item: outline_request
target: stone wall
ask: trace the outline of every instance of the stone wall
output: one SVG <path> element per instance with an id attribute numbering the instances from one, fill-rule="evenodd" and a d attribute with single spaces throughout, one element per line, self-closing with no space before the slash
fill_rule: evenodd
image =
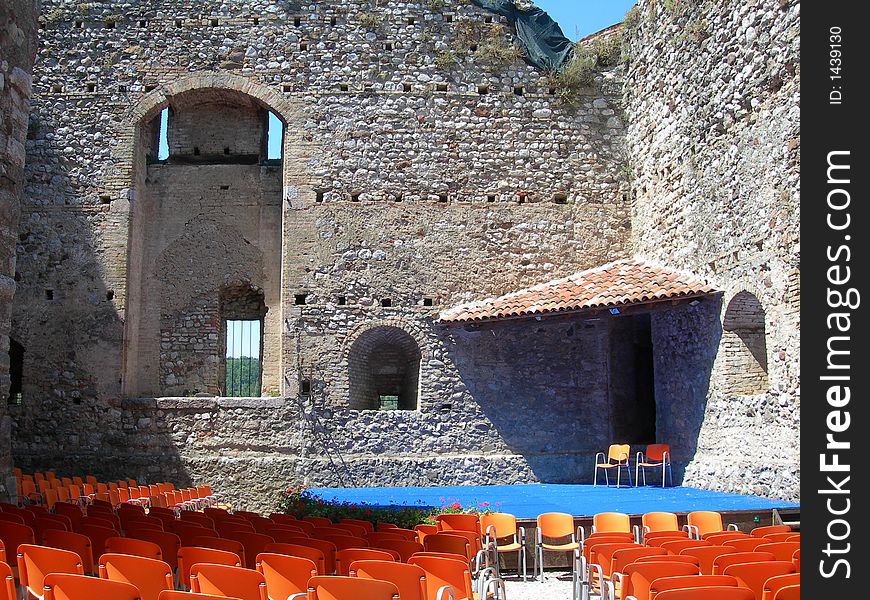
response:
<path id="1" fill-rule="evenodd" d="M 690 398 L 707 397 L 704 415 L 691 411 L 684 418 L 702 424 L 697 450 L 682 448 L 694 455 L 684 474 L 687 485 L 793 499 L 799 498 L 799 148 L 799 2 L 777 2 L 641 2 L 626 21 L 631 41 L 627 70 L 625 115 L 632 174 L 632 245 L 635 253 L 705 276 L 724 292 L 715 322 L 705 313 L 706 324 L 690 314 L 667 314 L 655 322 L 657 400 L 667 394 Z M 685 342 L 689 331 L 694 329 L 700 366 L 686 372 L 687 356 L 667 352 L 666 346 Z M 751 325 L 740 325 L 740 313 L 751 306 Z"/>
<path id="2" fill-rule="evenodd" d="M 31 71 L 36 51 L 36 23 L 38 4 L 36 0 L 4 0 L 0 10 L 0 501 L 9 501 L 15 494 L 15 482 L 12 476 L 12 458 L 10 446 L 11 423 L 6 406 L 10 391 L 10 323 L 13 297 L 16 291 L 16 249 L 22 189 L 24 185 L 25 141 L 28 131 L 29 102 L 31 93 Z"/>
<path id="3" fill-rule="evenodd" d="M 566 361 L 527 374 L 523 401 L 504 388 L 497 397 L 515 406 L 531 403 L 515 421 L 500 421 L 490 387 L 471 385 L 471 363 L 452 364 L 450 336 L 432 325 L 437 311 L 453 303 L 495 295 L 627 256 L 630 224 L 626 181 L 619 165 L 623 135 L 620 69 L 610 67 L 568 105 L 557 97 L 553 82 L 518 57 L 504 22 L 467 2 L 435 10 L 430 2 L 233 2 L 141 3 L 128 11 L 114 1 L 74 5 L 48 0 L 42 14 L 34 109 L 38 123 L 28 144 L 27 187 L 19 250 L 22 280 L 13 326 L 26 349 L 24 406 L 16 408 L 15 459 L 25 469 L 63 465 L 108 475 L 206 480 L 230 491 L 230 499 L 264 505 L 273 497 L 249 498 L 251 489 L 277 490 L 298 478 L 317 483 L 338 483 L 328 452 L 340 452 L 360 481 L 379 483 L 565 480 L 589 475 L 588 450 L 604 443 L 602 429 L 587 432 L 588 445 L 576 451 L 561 430 L 535 433 L 531 447 L 519 440 L 545 398 L 557 371 L 569 369 L 556 405 L 544 409 L 563 419 L 560 403 L 580 393 L 581 380 Z M 222 286 L 249 285 L 265 294 L 263 393 L 281 395 L 283 400 L 199 400 L 189 395 L 220 393 L 220 296 Z M 403 329 L 420 350 L 419 372 L 407 374 L 401 389 L 416 389 L 418 410 L 381 412 L 351 409 L 349 374 L 353 341 L 385 324 Z M 284 124 L 281 166 L 262 160 L 265 111 L 273 112 Z M 307 386 L 307 401 L 338 446 L 329 451 L 311 432 L 292 443 L 285 438 L 314 420 L 295 400 Z M 157 115 L 169 106 L 169 161 L 157 164 Z M 606 379 L 588 378 L 581 387 L 593 404 L 609 399 Z M 187 394 L 188 400 L 141 400 L 136 397 Z M 238 467 L 225 472 L 207 469 L 226 459 Z M 594 343 L 605 363 L 609 345 Z M 256 155 L 254 164 L 229 164 Z"/>

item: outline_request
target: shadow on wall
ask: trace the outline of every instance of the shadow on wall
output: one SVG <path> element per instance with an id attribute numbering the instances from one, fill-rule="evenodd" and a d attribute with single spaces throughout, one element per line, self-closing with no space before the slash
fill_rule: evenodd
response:
<path id="1" fill-rule="evenodd" d="M 704 416 L 712 368 L 721 333 L 715 299 L 704 299 L 698 304 L 655 309 L 636 315 L 557 318 L 542 321 L 522 320 L 457 327 L 451 331 L 456 342 L 451 357 L 483 418 L 490 422 L 508 450 L 521 456 L 538 481 L 554 483 L 592 483 L 595 452 L 605 451 L 611 443 L 631 443 L 632 478 L 635 452 L 654 442 L 669 443 L 672 448 L 675 484 L 680 482 L 685 465 L 693 458 Z M 661 481 L 650 472 L 648 483 Z"/>
<path id="2" fill-rule="evenodd" d="M 695 305 L 685 304 L 653 314 L 652 331 L 655 365 L 656 426 L 658 441 L 670 444 L 674 482 L 681 483 L 687 465 L 693 460 L 698 447 L 699 433 L 705 417 L 714 363 L 720 348 L 722 329 L 719 319 L 721 296 L 705 297 Z"/>
<path id="3" fill-rule="evenodd" d="M 58 153 L 58 146 L 45 138 L 57 129 L 50 115 L 40 114 L 37 102 L 29 132 L 26 169 L 27 191 L 22 208 L 17 255 L 18 285 L 12 312 L 12 336 L 23 348 L 20 403 L 10 405 L 13 464 L 27 471 L 52 469 L 63 475 L 93 474 L 102 481 L 129 477 L 148 482 L 168 479 L 179 485 L 191 484 L 170 432 L 156 428 L 154 421 L 131 411 L 131 402 L 121 400 L 121 367 L 124 327 L 119 311 L 120 299 L 108 281 L 100 252 L 113 252 L 99 233 L 119 227 L 112 199 L 101 195 L 79 167 Z M 143 456 L 156 452 L 161 456 L 160 464 Z"/>

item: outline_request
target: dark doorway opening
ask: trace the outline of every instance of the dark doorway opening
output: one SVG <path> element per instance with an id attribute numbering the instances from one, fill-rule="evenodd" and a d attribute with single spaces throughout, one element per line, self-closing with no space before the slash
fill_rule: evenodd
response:
<path id="1" fill-rule="evenodd" d="M 654 376 L 654 362 L 650 315 L 646 313 L 615 318 L 611 334 L 610 386 L 614 443 L 648 444 L 656 442 L 656 410 Z"/>

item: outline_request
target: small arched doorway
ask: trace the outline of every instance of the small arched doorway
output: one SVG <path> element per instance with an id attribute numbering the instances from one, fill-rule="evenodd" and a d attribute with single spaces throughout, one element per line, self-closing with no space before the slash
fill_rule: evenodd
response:
<path id="1" fill-rule="evenodd" d="M 746 291 L 741 291 L 734 296 L 728 304 L 723 319 L 723 335 L 722 340 L 724 355 L 724 366 L 725 374 L 723 381 L 726 393 L 732 395 L 748 395 L 768 392 L 768 366 L 766 342 L 765 312 L 761 303 L 755 295 Z"/>
<path id="2" fill-rule="evenodd" d="M 348 356 L 349 394 L 349 408 L 360 410 L 414 410 L 418 409 L 421 354 L 419 346 L 411 335 L 398 327 L 388 326 L 378 326 L 363 332 L 351 345 Z"/>

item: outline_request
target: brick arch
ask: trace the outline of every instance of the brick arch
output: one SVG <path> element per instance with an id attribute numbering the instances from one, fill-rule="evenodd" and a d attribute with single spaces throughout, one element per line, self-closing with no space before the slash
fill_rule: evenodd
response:
<path id="1" fill-rule="evenodd" d="M 144 95 L 140 101 L 127 112 L 125 120 L 129 126 L 136 126 L 155 117 L 169 102 L 171 97 L 194 91 L 217 90 L 226 90 L 238 92 L 255 99 L 282 119 L 286 123 L 299 115 L 299 106 L 269 86 L 244 77 L 228 73 L 209 73 L 207 74 L 192 74 L 184 76 L 172 82 L 158 87 Z"/>
<path id="2" fill-rule="evenodd" d="M 393 324 L 381 324 L 368 327 L 358 333 L 347 347 L 346 361 L 348 378 L 349 408 L 361 410 L 380 408 L 380 397 L 385 396 L 396 396 L 398 400 L 397 408 L 404 410 L 415 410 L 419 408 L 420 371 L 422 355 L 420 344 L 408 331 Z"/>
<path id="3" fill-rule="evenodd" d="M 723 305 L 721 350 L 724 361 L 723 384 L 725 393 L 729 395 L 748 395 L 765 393 L 769 390 L 767 348 L 766 309 L 757 295 L 748 289 L 738 289 L 729 294 L 728 299 Z"/>

